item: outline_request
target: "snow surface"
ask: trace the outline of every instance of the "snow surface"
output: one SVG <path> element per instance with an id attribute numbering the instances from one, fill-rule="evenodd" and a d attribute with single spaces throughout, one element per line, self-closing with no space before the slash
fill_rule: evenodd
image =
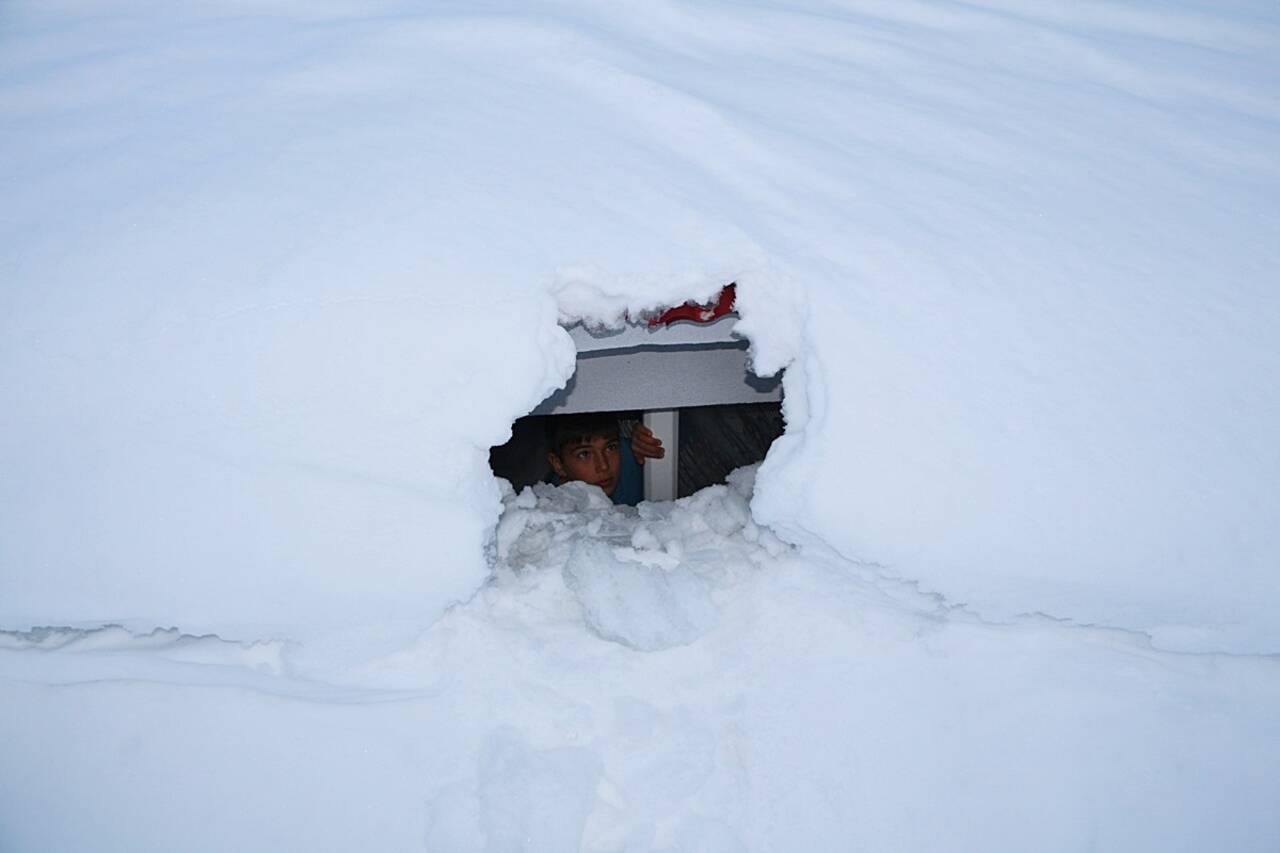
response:
<path id="1" fill-rule="evenodd" d="M 0 624 L 0 847 L 20 849 L 1108 849 L 1277 849 L 1276 820 L 1280 549 L 1280 17 L 1273 3 L 1030 2 L 555 3 L 20 1 L 0 7 Z M 785 368 L 787 428 L 756 478 L 631 517 L 571 488 L 516 497 L 488 474 L 486 450 L 573 372 L 574 345 L 557 321 L 617 324 L 625 314 L 709 296 L 732 280 L 758 373 Z"/>
<path id="2" fill-rule="evenodd" d="M 348 667 L 295 647 L 240 647 L 210 637 L 140 636 L 108 628 L 53 643 L 49 634 L 0 641 L 0 669 L 10 701 L 0 704 L 5 766 L 22 772 L 0 774 L 0 823 L 8 849 L 123 850 L 739 851 L 744 850 L 1274 850 L 1280 827 L 1274 801 L 1280 756 L 1280 659 L 1159 652 L 1139 633 L 1073 627 L 1040 617 L 996 625 L 838 560 L 797 552 L 749 519 L 752 471 L 744 468 L 732 481 L 673 503 L 615 509 L 598 489 L 574 484 L 506 494 L 494 577 L 470 603 L 454 608 L 406 648 Z"/>

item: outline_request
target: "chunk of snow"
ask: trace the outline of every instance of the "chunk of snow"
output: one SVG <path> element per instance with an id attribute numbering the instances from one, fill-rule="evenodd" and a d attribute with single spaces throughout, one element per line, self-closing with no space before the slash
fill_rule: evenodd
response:
<path id="1" fill-rule="evenodd" d="M 623 644 L 642 651 L 654 651 L 692 642 L 715 625 L 715 609 L 704 583 L 686 567 L 678 566 L 669 570 L 637 562 L 617 560 L 607 544 L 589 541 L 576 547 L 564 569 L 566 585 L 574 592 L 583 607 L 587 623 L 601 638 Z"/>

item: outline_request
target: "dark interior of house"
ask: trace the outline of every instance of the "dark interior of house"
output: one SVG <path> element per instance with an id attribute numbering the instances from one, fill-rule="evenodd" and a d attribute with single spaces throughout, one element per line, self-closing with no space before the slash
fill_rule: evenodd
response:
<path id="1" fill-rule="evenodd" d="M 781 402 L 741 403 L 679 408 L 677 472 L 678 497 L 685 497 L 707 486 L 723 482 L 729 473 L 737 468 L 762 461 L 773 441 L 784 432 Z M 513 424 L 512 439 L 490 450 L 490 465 L 494 474 L 511 482 L 517 491 L 547 478 L 550 473 L 545 435 L 549 415 L 531 415 L 519 419 Z M 619 421 L 640 421 L 642 411 L 616 411 Z"/>

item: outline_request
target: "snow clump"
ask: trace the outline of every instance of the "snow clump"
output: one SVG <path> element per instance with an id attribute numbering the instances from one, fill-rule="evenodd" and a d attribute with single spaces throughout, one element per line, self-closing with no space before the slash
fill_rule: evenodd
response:
<path id="1" fill-rule="evenodd" d="M 597 637 L 643 651 L 655 651 L 693 642 L 717 623 L 711 586 L 736 569 L 744 570 L 785 548 L 774 535 L 752 522 L 748 505 L 757 465 L 735 471 L 728 486 L 714 486 L 675 503 L 643 503 L 637 508 L 615 507 L 599 488 L 575 481 L 559 487 L 542 483 L 515 494 L 508 485 L 504 491 L 504 512 L 494 538 L 499 572 L 521 570 L 559 571 L 565 585 L 581 606 L 586 624 Z"/>

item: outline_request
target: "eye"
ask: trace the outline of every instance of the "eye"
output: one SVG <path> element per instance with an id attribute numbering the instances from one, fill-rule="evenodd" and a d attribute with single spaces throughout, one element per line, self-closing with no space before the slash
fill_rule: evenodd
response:
<path id="1" fill-rule="evenodd" d="M 610 441 L 606 446 L 606 450 L 616 452 L 619 450 L 620 444 L 618 441 Z"/>
<path id="2" fill-rule="evenodd" d="M 575 452 L 575 457 L 580 460 L 585 460 L 589 459 L 591 454 L 589 450 L 580 450 Z"/>

